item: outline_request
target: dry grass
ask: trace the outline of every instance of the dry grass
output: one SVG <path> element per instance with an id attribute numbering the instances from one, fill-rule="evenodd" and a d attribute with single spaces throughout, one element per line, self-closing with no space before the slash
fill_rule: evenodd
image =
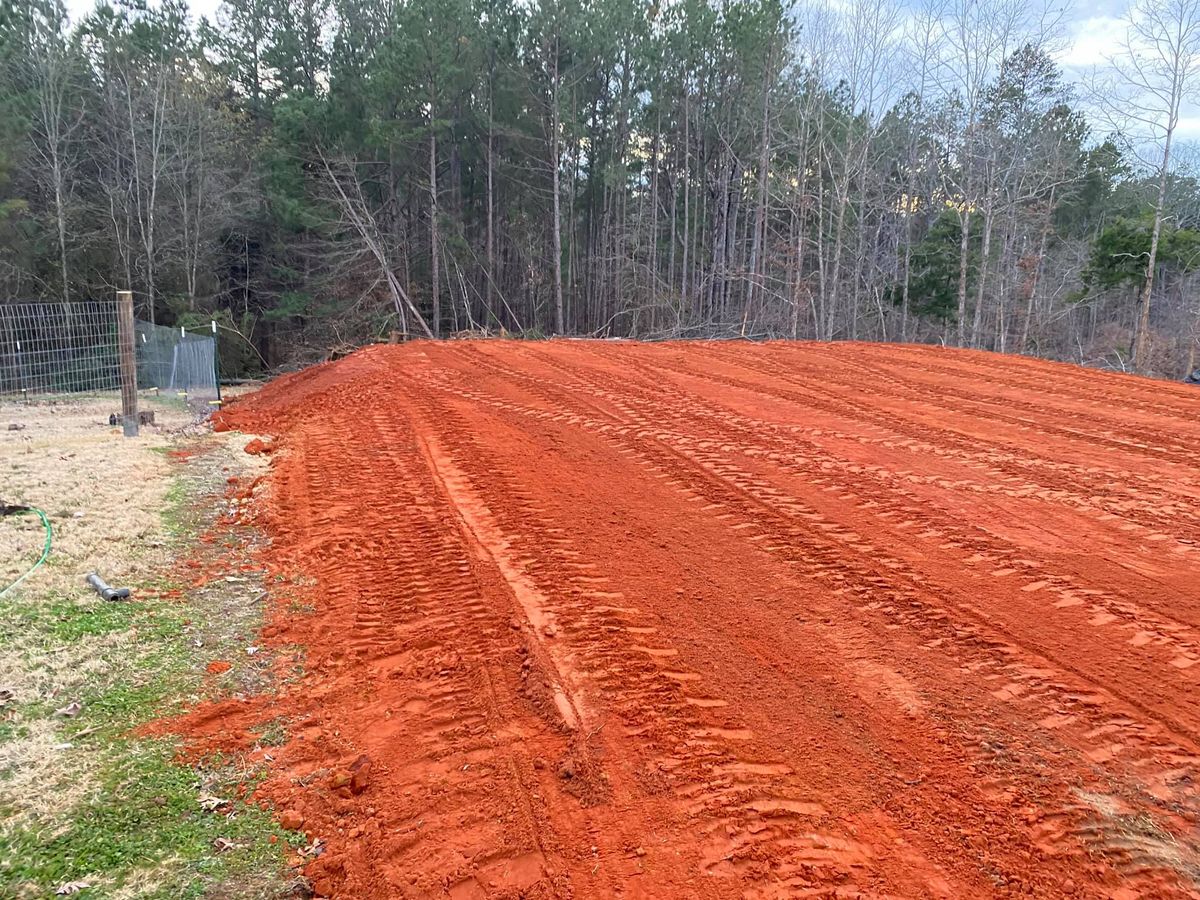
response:
<path id="1" fill-rule="evenodd" d="M 247 439 L 240 435 L 199 437 L 187 409 L 154 403 L 156 423 L 131 440 L 107 423 L 116 401 L 106 398 L 33 405 L 0 401 L 0 503 L 37 506 L 49 515 L 55 534 L 50 560 L 0 603 L 0 684 L 13 698 L 0 704 L 0 855 L 21 856 L 0 863 L 0 896 L 42 896 L 63 880 L 83 878 L 93 885 L 85 896 L 178 896 L 178 884 L 200 882 L 185 870 L 207 851 L 205 828 L 248 828 L 254 815 L 248 810 L 238 824 L 194 822 L 196 771 L 172 769 L 170 746 L 130 740 L 128 729 L 183 693 L 196 694 L 205 658 L 222 651 L 220 623 L 197 621 L 209 646 L 194 650 L 195 636 L 186 625 L 196 613 L 184 601 L 160 601 L 147 589 L 171 586 L 189 535 L 180 535 L 203 522 L 182 523 L 196 501 L 218 509 L 226 474 L 253 474 L 266 463 L 240 451 Z M 40 554 L 44 531 L 35 515 L 0 516 L 0 590 L 25 571 Z M 89 831 L 99 819 L 146 819 L 144 805 L 164 799 L 188 810 L 182 816 L 154 807 L 160 826 L 154 835 L 138 835 L 126 854 L 116 841 Z M 88 571 L 99 571 L 111 584 L 134 587 L 134 603 L 106 603 L 84 584 Z M 204 866 L 246 877 L 246 866 L 278 866 L 260 847 L 255 855 Z M 194 449 L 201 439 L 208 450 L 204 466 L 182 467 L 167 456 L 173 449 Z M 74 702 L 83 707 L 76 717 L 55 714 Z M 204 608 L 223 618 L 209 588 Z M 239 626 L 242 631 L 256 627 L 253 610 Z M 264 846 L 269 822 L 255 820 Z M 177 679 L 164 691 L 164 672 Z M 270 871 L 257 881 L 269 886 Z"/>
<path id="2" fill-rule="evenodd" d="M 171 433 L 191 421 L 186 409 L 155 404 L 156 426 L 144 427 L 139 438 L 123 439 L 120 429 L 108 426 L 108 416 L 115 409 L 113 400 L 67 400 L 49 405 L 27 405 L 11 402 L 0 403 L 0 500 L 40 507 L 52 518 L 55 531 L 54 563 L 30 584 L 42 590 L 64 590 L 77 588 L 76 573 L 93 569 L 117 574 L 128 564 L 130 546 L 153 540 L 160 526 L 159 515 L 168 486 L 166 461 L 158 451 L 172 446 Z M 0 582 L 8 584 L 34 559 L 41 544 L 41 525 L 31 516 L 0 519 Z M 21 430 L 8 430 L 9 424 L 21 425 Z"/>
<path id="3" fill-rule="evenodd" d="M 157 426 L 142 428 L 139 438 L 127 439 L 107 419 L 120 404 L 109 398 L 27 405 L 14 402 L 0 403 L 0 481 L 4 503 L 37 506 L 49 515 L 54 531 L 52 553 L 46 564 L 20 587 L 20 609 L 6 608 L 0 615 L 5 640 L 0 645 L 0 684 L 13 692 L 10 739 L 0 745 L 0 805 L 14 807 L 44 822 L 53 819 L 56 810 L 68 810 L 89 791 L 87 754 L 65 753 L 62 746 L 78 728 L 52 712 L 76 700 L 85 686 L 111 673 L 112 660 L 126 655 L 136 636 L 127 631 L 87 635 L 46 646 L 43 634 L 21 627 L 23 620 L 40 611 L 59 616 L 74 607 L 82 616 L 100 600 L 82 581 L 88 571 L 97 571 L 114 582 L 138 583 L 156 575 L 165 546 L 161 513 L 170 485 L 165 451 L 172 445 L 171 433 L 191 421 L 186 409 L 155 406 Z M 37 517 L 25 514 L 0 517 L 0 587 L 10 584 L 36 560 L 43 544 L 43 528 Z"/>

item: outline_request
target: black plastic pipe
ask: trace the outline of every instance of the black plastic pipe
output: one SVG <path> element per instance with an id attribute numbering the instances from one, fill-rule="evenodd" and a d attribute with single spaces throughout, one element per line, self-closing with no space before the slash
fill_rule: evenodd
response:
<path id="1" fill-rule="evenodd" d="M 114 588 L 108 585 L 98 574 L 93 572 L 86 575 L 86 581 L 104 600 L 108 601 L 128 599 L 132 593 L 128 587 Z"/>

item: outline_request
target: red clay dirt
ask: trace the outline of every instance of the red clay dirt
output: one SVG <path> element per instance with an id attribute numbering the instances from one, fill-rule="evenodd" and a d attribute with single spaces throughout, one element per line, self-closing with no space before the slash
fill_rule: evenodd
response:
<path id="1" fill-rule="evenodd" d="M 1200 896 L 1200 404 L 1200 390 L 1027 359 L 922 347 L 845 344 L 661 344 L 496 341 L 379 346 L 278 380 L 221 413 L 221 426 L 273 437 L 272 476 L 251 505 L 274 540 L 266 561 L 281 586 L 264 642 L 282 655 L 279 695 L 204 706 L 182 722 L 200 748 L 253 748 L 271 774 L 256 794 L 321 843 L 304 867 L 319 894 L 350 898 L 433 897 L 1107 897 Z M 281 716 L 291 732 L 283 747 L 257 746 L 256 735 Z"/>

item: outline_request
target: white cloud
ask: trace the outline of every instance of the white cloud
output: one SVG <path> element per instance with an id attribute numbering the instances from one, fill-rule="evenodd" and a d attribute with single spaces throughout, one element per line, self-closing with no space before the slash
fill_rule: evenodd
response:
<path id="1" fill-rule="evenodd" d="M 1058 55 L 1058 62 L 1065 67 L 1076 68 L 1087 68 L 1104 65 L 1120 48 L 1126 31 L 1126 24 L 1124 19 L 1117 16 L 1101 15 L 1082 20 L 1075 24 L 1066 46 Z"/>
<path id="2" fill-rule="evenodd" d="M 1195 141 L 1200 140 L 1200 114 L 1182 115 L 1177 128 L 1176 136 L 1178 140 L 1191 141 Z"/>

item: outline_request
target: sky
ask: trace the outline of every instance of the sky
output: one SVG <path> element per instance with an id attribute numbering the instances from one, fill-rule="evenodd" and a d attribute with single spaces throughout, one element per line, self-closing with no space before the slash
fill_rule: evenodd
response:
<path id="1" fill-rule="evenodd" d="M 1129 4 L 1123 0 L 1097 0 L 1093 2 L 1082 1 L 1087 14 L 1076 14 L 1066 25 L 1066 39 L 1062 48 L 1056 55 L 1067 77 L 1073 79 L 1082 78 L 1094 70 L 1103 70 L 1107 59 L 1120 55 L 1126 27 L 1125 17 Z M 1179 141 L 1194 145 L 1200 141 L 1200 101 L 1185 98 L 1176 135 Z"/>
<path id="2" fill-rule="evenodd" d="M 1069 80 L 1081 80 L 1096 67 L 1103 67 L 1106 60 L 1119 50 L 1125 26 L 1123 20 L 1130 0 L 1075 0 L 1076 5 L 1067 9 L 1063 17 L 1061 44 L 1055 54 Z M 1200 105 L 1187 110 L 1179 130 L 1179 138 L 1190 141 L 1200 140 Z M 203 15 L 213 19 L 221 0 L 188 0 L 195 21 Z M 95 6 L 95 0 L 66 0 L 68 10 L 73 20 L 78 20 Z"/>
<path id="3" fill-rule="evenodd" d="M 1064 45 L 1059 55 L 1060 62 L 1068 69 L 1075 68 L 1083 69 L 1102 64 L 1106 56 L 1117 48 L 1123 29 L 1123 15 L 1128 4 L 1125 0 L 1083 0 L 1080 4 L 1080 11 L 1068 16 L 1064 28 Z M 195 20 L 204 15 L 213 18 L 221 0 L 190 0 L 189 5 Z M 95 6 L 95 0 L 67 0 L 67 7 L 73 19 L 78 20 Z"/>

